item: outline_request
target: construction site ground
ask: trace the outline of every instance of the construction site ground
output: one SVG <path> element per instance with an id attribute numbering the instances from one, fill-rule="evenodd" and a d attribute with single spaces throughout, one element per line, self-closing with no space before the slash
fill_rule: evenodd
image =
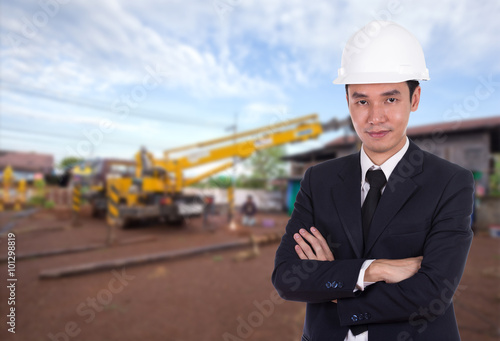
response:
<path id="1" fill-rule="evenodd" d="M 167 226 L 157 222 L 143 223 L 139 226 L 117 231 L 117 241 L 132 240 L 145 235 L 152 238 L 125 245 L 105 247 L 90 251 L 16 261 L 15 308 L 15 334 L 8 332 L 9 294 L 6 262 L 1 263 L 0 309 L 1 321 L 0 340 L 16 340 L 31 341 L 54 340 L 110 341 L 115 340 L 184 341 L 243 340 L 300 340 L 306 304 L 279 300 L 271 283 L 271 276 L 277 243 L 260 246 L 258 256 L 243 260 L 251 247 L 212 252 L 176 260 L 162 261 L 59 278 L 39 279 L 40 272 L 60 267 L 73 267 L 86 263 L 217 244 L 243 238 L 249 234 L 282 233 L 289 217 L 285 214 L 259 214 L 257 219 L 275 227 L 238 228 L 237 232 L 230 231 L 225 217 L 214 216 L 210 218 L 214 231 L 203 229 L 201 217 L 190 219 L 185 226 Z M 500 239 L 491 238 L 485 233 L 478 233 L 474 239 L 463 278 L 454 300 L 462 341 L 497 340 L 500 326 Z M 2 213 L 1 228 L 11 221 L 17 222 L 12 231 L 16 237 L 16 254 L 104 243 L 106 238 L 106 221 L 91 218 L 86 210 L 82 211 L 81 226 L 71 228 L 71 212 L 60 209 L 40 211 L 26 218 L 14 218 L 13 213 Z M 0 242 L 1 258 L 7 257 L 7 236 L 3 235 Z"/>

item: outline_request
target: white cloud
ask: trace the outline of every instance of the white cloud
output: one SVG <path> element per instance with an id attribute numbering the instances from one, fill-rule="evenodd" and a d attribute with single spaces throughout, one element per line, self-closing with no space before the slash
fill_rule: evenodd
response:
<path id="1" fill-rule="evenodd" d="M 267 125 L 275 123 L 285 120 L 289 118 L 287 113 L 288 109 L 286 105 L 282 104 L 274 104 L 259 102 L 254 102 L 248 104 L 243 108 L 238 117 L 238 124 L 247 127 L 251 127 L 257 124 L 262 125 Z"/>
<path id="2" fill-rule="evenodd" d="M 169 73 L 169 85 L 176 88 L 180 87 L 199 97 L 216 97 L 225 96 L 246 97 L 271 95 L 283 97 L 283 93 L 279 86 L 274 85 L 258 75 L 250 75 L 236 65 L 229 59 L 221 60 L 209 49 L 176 39 L 170 35 L 161 35 L 162 27 L 154 29 L 127 10 L 117 1 L 100 2 L 98 12 L 92 2 L 74 2 L 60 11 L 32 40 L 16 49 L 7 49 L 8 53 L 2 60 L 2 65 L 14 64 L 4 76 L 6 80 L 28 83 L 39 86 L 50 84 L 55 88 L 72 88 L 76 91 L 107 89 L 114 85 L 138 84 L 144 76 L 144 65 L 162 65 Z M 17 29 L 11 21 L 3 30 L 22 32 L 22 24 L 19 20 Z M 203 32 L 205 27 L 198 25 L 197 29 Z"/>
<path id="3" fill-rule="evenodd" d="M 118 119 L 112 120 L 108 118 L 98 116 L 82 115 L 73 113 L 69 115 L 62 113 L 54 113 L 47 110 L 37 110 L 29 107 L 29 109 L 15 105 L 6 104 L 2 104 L 2 114 L 5 117 L 20 118 L 28 119 L 30 123 L 37 120 L 41 122 L 48 123 L 57 124 L 68 127 L 69 126 L 73 126 L 79 128 L 83 125 L 90 125 L 98 128 L 103 120 L 112 122 L 114 129 L 123 132 L 132 132 L 136 133 L 142 131 L 147 131 L 147 134 L 157 134 L 162 132 L 157 126 L 147 122 L 141 122 L 140 124 L 126 123 L 120 122 Z"/>
<path id="4" fill-rule="evenodd" d="M 181 0 L 159 2 L 150 0 L 138 2 L 110 1 L 100 2 L 97 8 L 95 1 L 74 1 L 61 5 L 57 14 L 26 44 L 13 50 L 5 40 L 5 33 L 22 31 L 22 15 L 29 19 L 41 7 L 26 2 L 22 5 L 5 5 L 2 18 L 3 42 L 2 72 L 5 79 L 41 86 L 51 85 L 53 89 L 73 92 L 113 91 L 115 86 L 138 84 L 144 76 L 144 66 L 160 64 L 169 70 L 168 87 L 186 90 L 197 97 L 219 97 L 285 99 L 287 87 L 301 85 L 310 86 L 317 75 L 335 75 L 339 63 L 342 45 L 353 32 L 371 20 L 388 18 L 400 22 L 417 36 L 426 48 L 434 50 L 428 54 L 436 57 L 436 66 L 460 70 L 464 64 L 480 69 L 486 58 L 499 52 L 497 33 L 500 29 L 497 18 L 500 13 L 498 2 L 485 1 L 480 5 L 471 1 L 437 1 L 411 2 L 406 0 L 352 1 L 339 2 L 290 0 L 272 1 L 267 0 L 237 1 L 221 0 L 190 2 L 189 6 Z M 497 58 L 489 58 L 496 70 L 500 63 Z"/>
<path id="5" fill-rule="evenodd" d="M 453 75 L 457 79 L 462 76 L 486 75 L 500 71 L 500 42 L 497 37 L 500 27 L 500 5 L 499 1 L 445 0 L 440 1 L 378 0 L 311 1 L 299 0 L 192 0 L 95 1 L 73 0 L 59 7 L 59 11 L 29 39 L 16 48 L 11 45 L 8 33 L 22 34 L 24 17 L 30 20 L 40 8 L 37 1 L 20 0 L 15 2 L 3 2 L 0 14 L 1 40 L 0 69 L 2 81 L 49 91 L 70 98 L 97 98 L 107 103 L 127 93 L 147 75 L 146 66 L 166 70 L 165 81 L 145 107 L 152 106 L 154 110 L 204 116 L 213 119 L 225 118 L 232 124 L 231 113 L 240 108 L 240 120 L 249 124 L 267 124 L 268 115 L 281 107 L 295 112 L 294 104 L 303 109 L 309 105 L 324 108 L 325 103 L 308 103 L 312 91 L 322 91 L 318 85 L 329 77 L 333 79 L 339 66 L 343 45 L 352 33 L 373 19 L 391 19 L 400 23 L 416 35 L 423 45 L 432 79 L 439 71 L 445 76 Z M 48 120 L 56 120 L 55 114 L 31 98 L 22 95 L 17 109 L 26 113 L 32 109 Z M 80 114 L 63 120 L 61 124 L 96 124 L 92 115 L 83 118 L 83 109 Z M 185 143 L 181 139 L 204 138 L 203 132 L 186 134 L 176 130 L 172 135 L 179 134 L 179 144 Z M 450 100 L 457 92 L 455 86 L 450 86 Z M 132 131 L 134 125 L 128 121 L 123 129 Z M 151 130 L 154 134 L 165 135 L 162 131 Z M 160 129 L 155 124 L 144 129 Z M 183 106 L 174 106 L 173 102 L 182 102 Z"/>

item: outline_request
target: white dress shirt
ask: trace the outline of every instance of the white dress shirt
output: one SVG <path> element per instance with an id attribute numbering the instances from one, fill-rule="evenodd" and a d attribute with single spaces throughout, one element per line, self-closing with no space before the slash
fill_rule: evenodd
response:
<path id="1" fill-rule="evenodd" d="M 361 181 L 361 204 L 362 206 L 370 188 L 370 184 L 366 180 L 366 174 L 368 170 L 376 170 L 380 169 L 383 171 L 386 178 L 388 180 L 393 171 L 406 152 L 409 146 L 409 140 L 406 136 L 406 143 L 400 150 L 379 166 L 374 164 L 364 151 L 364 146 L 361 147 L 360 156 L 361 172 L 362 176 Z M 375 259 L 371 259 L 364 262 L 360 270 L 357 283 L 354 291 L 362 290 L 370 285 L 374 282 L 364 282 L 364 275 L 366 270 Z M 368 331 L 367 331 L 355 336 L 350 329 L 344 341 L 368 341 Z M 382 193 L 385 191 L 385 185 L 382 189 Z"/>

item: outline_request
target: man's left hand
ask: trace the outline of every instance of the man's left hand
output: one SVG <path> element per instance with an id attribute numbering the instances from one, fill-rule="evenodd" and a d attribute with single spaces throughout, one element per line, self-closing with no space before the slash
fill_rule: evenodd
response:
<path id="1" fill-rule="evenodd" d="M 311 234 L 305 229 L 300 229 L 298 233 L 294 234 L 294 238 L 297 243 L 295 250 L 298 255 L 300 259 L 305 260 L 334 261 L 334 257 L 326 241 L 319 231 L 314 227 L 310 227 Z"/>
<path id="2" fill-rule="evenodd" d="M 333 261 L 334 257 L 326 241 L 319 231 L 315 227 L 311 227 L 311 233 L 304 229 L 300 229 L 299 232 L 294 235 L 294 238 L 297 243 L 295 250 L 301 260 L 307 260 Z M 332 300 L 333 303 L 337 303 L 337 300 Z M 303 240 L 305 239 L 308 243 Z"/>

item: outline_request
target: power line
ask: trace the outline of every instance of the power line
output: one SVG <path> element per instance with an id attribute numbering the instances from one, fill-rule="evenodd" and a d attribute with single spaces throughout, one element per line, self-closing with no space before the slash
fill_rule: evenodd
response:
<path id="1" fill-rule="evenodd" d="M 0 136 L 0 140 L 4 139 L 17 140 L 25 142 L 36 142 L 49 144 L 51 145 L 58 144 L 57 142 L 44 140 L 42 139 L 30 138 L 29 140 L 25 138 L 21 137 L 11 136 L 4 136 L 3 133 Z M 2 149 L 4 149 L 3 146 Z"/>
<path id="2" fill-rule="evenodd" d="M 75 139 L 78 137 L 75 135 L 64 134 L 58 133 L 46 133 L 28 129 L 22 129 L 15 127 L 11 127 L 3 125 L 2 126 L 2 132 L 6 132 L 8 133 L 13 132 L 28 133 L 42 136 L 46 136 L 50 138 L 64 138 Z"/>
<path id="3" fill-rule="evenodd" d="M 11 131 L 15 131 L 24 134 L 32 134 L 42 136 L 47 138 L 60 139 L 58 140 L 65 139 L 78 140 L 82 140 L 82 138 L 78 138 L 77 135 L 71 135 L 59 133 L 45 133 L 32 130 L 28 129 L 23 129 L 1 126 L 5 129 L 9 129 L 2 132 L 1 138 L 4 133 L 10 133 Z M 135 146 L 137 149 L 139 144 L 126 141 L 107 140 L 103 140 L 105 144 L 110 144 L 122 146 L 123 145 Z M 154 146 L 148 146 L 154 148 L 164 148 L 166 147 Z M 15 139 L 15 137 L 5 136 L 7 138 L 11 138 Z M 42 140 L 45 142 L 49 142 L 51 141 Z M 53 142 L 52 144 L 57 144 L 57 142 Z M 31 136 L 29 140 L 32 140 Z"/>
<path id="4" fill-rule="evenodd" d="M 50 92 L 44 89 L 29 88 L 24 85 L 6 82 L 0 78 L 0 89 L 4 90 L 48 99 L 53 101 L 90 108 L 96 110 L 110 112 L 117 115 L 119 113 L 114 112 L 108 103 L 92 99 L 81 99 L 64 95 L 64 97 Z M 204 120 L 197 117 L 186 117 L 186 115 L 179 115 L 157 112 L 149 110 L 145 110 L 137 111 L 124 103 L 122 102 L 129 111 L 130 109 L 130 114 L 137 118 L 154 120 L 162 122 L 174 123 L 187 125 L 209 127 L 215 127 L 219 128 L 227 123 L 223 122 L 211 121 Z"/>

